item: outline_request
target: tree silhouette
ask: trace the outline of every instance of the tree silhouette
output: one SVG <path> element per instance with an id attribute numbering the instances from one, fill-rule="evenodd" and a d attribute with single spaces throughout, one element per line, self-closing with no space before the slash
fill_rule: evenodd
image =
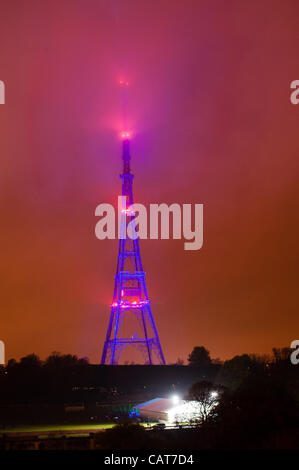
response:
<path id="1" fill-rule="evenodd" d="M 46 360 L 45 362 L 45 366 L 49 368 L 61 369 L 71 367 L 88 364 L 88 359 L 86 358 L 80 358 L 80 359 L 75 355 L 68 354 L 64 355 L 62 355 L 58 352 L 54 351 Z"/>
<path id="2" fill-rule="evenodd" d="M 184 360 L 180 358 L 178 358 L 175 364 L 175 365 L 182 366 L 184 365 Z"/>
<path id="3" fill-rule="evenodd" d="M 190 365 L 195 366 L 202 367 L 206 367 L 210 365 L 211 363 L 210 352 L 203 346 L 197 346 L 193 348 L 193 350 L 188 357 L 188 361 Z"/>
<path id="4" fill-rule="evenodd" d="M 189 391 L 188 399 L 196 401 L 200 403 L 201 409 L 201 422 L 205 422 L 210 416 L 211 418 L 214 413 L 215 407 L 218 405 L 219 399 L 224 391 L 223 387 L 216 385 L 211 382 L 207 381 L 201 381 L 193 384 Z"/>
<path id="5" fill-rule="evenodd" d="M 280 348 L 275 348 L 275 346 L 272 350 L 274 359 L 276 363 L 284 361 L 289 361 L 292 350 L 288 347 Z"/>
<path id="6" fill-rule="evenodd" d="M 237 356 L 227 361 L 225 361 L 218 374 L 217 381 L 227 387 L 233 390 L 237 389 L 240 385 L 250 374 L 255 372 L 258 368 L 263 368 L 263 364 L 255 360 L 254 357 L 251 357 L 247 354 L 242 354 L 244 355 Z"/>
<path id="7" fill-rule="evenodd" d="M 35 368 L 39 368 L 42 366 L 42 362 L 38 356 L 35 354 L 33 353 L 31 354 L 21 358 L 20 361 L 20 366 L 22 367 Z"/>

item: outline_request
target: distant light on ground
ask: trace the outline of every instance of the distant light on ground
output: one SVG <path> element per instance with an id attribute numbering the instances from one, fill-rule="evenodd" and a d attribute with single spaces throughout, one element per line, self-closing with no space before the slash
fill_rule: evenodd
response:
<path id="1" fill-rule="evenodd" d="M 179 404 L 180 400 L 179 396 L 177 395 L 173 395 L 172 398 L 172 403 L 175 405 Z"/>

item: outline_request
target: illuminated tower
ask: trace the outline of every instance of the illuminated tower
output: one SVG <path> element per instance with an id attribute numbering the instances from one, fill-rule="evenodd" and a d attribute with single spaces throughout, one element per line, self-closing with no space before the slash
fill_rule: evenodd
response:
<path id="1" fill-rule="evenodd" d="M 109 323 L 102 355 L 101 364 L 118 365 L 120 355 L 124 349 L 137 348 L 141 354 L 142 360 L 145 364 L 166 364 L 152 313 L 145 280 L 145 272 L 143 271 L 138 238 L 133 240 L 127 236 L 127 227 L 129 223 L 134 221 L 135 213 L 129 210 L 129 206 L 133 204 L 133 194 L 132 187 L 134 178 L 130 171 L 130 134 L 126 132 L 122 134 L 123 144 L 122 152 L 123 166 L 123 172 L 120 176 L 122 180 L 122 196 L 126 197 L 124 206 L 122 210 L 122 217 L 124 221 L 125 233 L 124 238 L 119 240 L 119 250 L 113 299 Z M 135 359 L 135 354 L 131 359 Z"/>

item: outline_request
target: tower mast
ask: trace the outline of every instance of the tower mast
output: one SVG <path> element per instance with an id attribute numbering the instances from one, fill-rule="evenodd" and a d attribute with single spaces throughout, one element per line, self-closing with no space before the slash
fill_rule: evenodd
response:
<path id="1" fill-rule="evenodd" d="M 126 205 L 122 210 L 125 221 L 125 237 L 119 239 L 119 250 L 115 280 L 113 300 L 111 307 L 110 318 L 102 354 L 101 364 L 117 365 L 123 350 L 129 346 L 137 347 L 142 354 L 144 363 L 152 365 L 157 363 L 165 366 L 165 361 L 159 338 L 151 310 L 151 306 L 146 287 L 145 276 L 142 265 L 138 238 L 132 240 L 127 234 L 128 223 L 134 220 L 136 214 L 128 208 L 133 204 L 133 176 L 130 169 L 130 135 L 127 131 L 122 136 L 122 150 L 123 172 L 120 176 L 122 180 L 122 196 L 126 196 Z"/>

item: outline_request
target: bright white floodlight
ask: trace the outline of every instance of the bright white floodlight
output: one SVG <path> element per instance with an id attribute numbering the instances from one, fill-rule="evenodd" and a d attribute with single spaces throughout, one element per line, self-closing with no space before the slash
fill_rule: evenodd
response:
<path id="1" fill-rule="evenodd" d="M 178 404 L 180 400 L 178 396 L 177 395 L 173 395 L 172 397 L 172 401 L 174 405 L 177 405 Z"/>
<path id="2" fill-rule="evenodd" d="M 218 392 L 215 391 L 211 392 L 211 396 L 210 394 L 211 398 L 216 398 L 218 396 Z"/>

